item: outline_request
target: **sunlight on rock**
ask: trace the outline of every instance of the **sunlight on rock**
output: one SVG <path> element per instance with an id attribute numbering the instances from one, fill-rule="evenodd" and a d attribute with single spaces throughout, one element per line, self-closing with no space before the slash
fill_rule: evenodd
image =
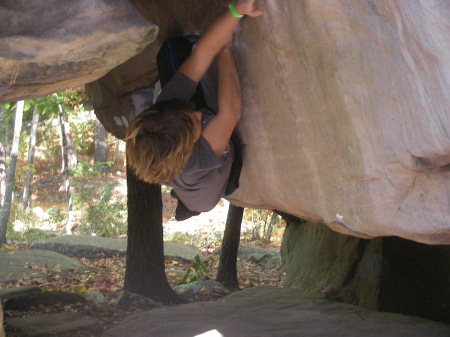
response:
<path id="1" fill-rule="evenodd" d="M 199 335 L 195 335 L 194 337 L 225 337 L 215 329 L 214 329 Z"/>

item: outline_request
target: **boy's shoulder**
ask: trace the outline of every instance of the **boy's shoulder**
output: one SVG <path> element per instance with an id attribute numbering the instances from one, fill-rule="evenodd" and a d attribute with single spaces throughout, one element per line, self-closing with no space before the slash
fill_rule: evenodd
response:
<path id="1" fill-rule="evenodd" d="M 157 98 L 156 103 L 168 100 L 177 99 L 189 101 L 192 96 L 195 92 L 197 85 L 197 83 L 181 72 L 177 71 L 170 81 L 166 84 Z"/>

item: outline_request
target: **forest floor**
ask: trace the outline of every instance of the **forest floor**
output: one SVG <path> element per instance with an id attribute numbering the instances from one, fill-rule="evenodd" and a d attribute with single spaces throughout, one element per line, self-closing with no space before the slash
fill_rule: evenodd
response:
<path id="1" fill-rule="evenodd" d="M 76 313 L 94 317 L 97 321 L 95 329 L 73 331 L 65 333 L 60 336 L 69 337 L 96 337 L 101 336 L 103 332 L 114 326 L 131 314 L 142 309 L 135 307 L 123 307 L 116 305 L 117 297 L 123 287 L 125 271 L 125 257 L 101 254 L 96 258 L 75 258 L 90 268 L 87 270 L 77 269 L 62 271 L 56 267 L 43 266 L 47 275 L 45 280 L 21 279 L 15 286 L 39 285 L 43 290 L 55 290 L 82 293 L 86 292 L 88 288 L 94 288 L 104 296 L 106 300 L 104 304 L 98 304 L 91 302 L 84 304 L 58 305 L 33 307 L 25 311 L 4 311 L 5 319 L 16 317 L 26 317 L 54 313 Z M 259 285 L 267 285 L 279 287 L 283 286 L 283 272 L 281 268 L 269 268 L 246 261 L 238 260 L 238 279 L 241 289 Z M 192 264 L 185 261 L 167 257 L 165 261 L 167 279 L 173 287 L 181 277 Z M 188 298 L 189 302 L 215 301 L 230 293 L 215 287 L 213 291 L 202 291 Z M 217 272 L 218 255 L 207 251 L 204 255 L 209 262 L 209 267 L 207 271 L 207 278 L 214 280 Z M 6 326 L 7 336 L 14 337 L 22 337 L 21 332 Z M 17 249 L 27 249 L 27 245 L 20 245 Z"/>
<path id="2" fill-rule="evenodd" d="M 71 331 L 57 336 L 72 337 L 99 337 L 106 331 L 131 314 L 142 309 L 135 307 L 123 307 L 116 305 L 118 296 L 123 288 L 126 258 L 122 256 L 101 254 L 94 258 L 75 258 L 90 268 L 86 270 L 80 269 L 62 270 L 56 266 L 33 266 L 33 268 L 42 268 L 47 276 L 43 279 L 24 278 L 13 284 L 0 284 L 0 289 L 21 286 L 38 285 L 42 290 L 67 291 L 81 294 L 93 289 L 103 295 L 105 299 L 105 304 L 98 304 L 91 302 L 87 304 L 58 305 L 33 307 L 28 310 L 9 310 L 4 312 L 5 319 L 19 317 L 27 317 L 55 313 L 74 313 L 87 315 L 96 319 L 97 323 L 95 329 Z M 203 218 L 197 217 L 191 222 L 178 223 L 171 220 L 176 205 L 168 193 L 163 193 L 164 215 L 164 229 L 165 239 L 194 246 L 200 250 L 208 262 L 208 267 L 201 271 L 206 271 L 206 279 L 214 280 L 217 273 L 218 257 L 213 251 L 220 246 L 228 207 L 228 202 L 221 201 L 217 207 Z M 271 268 L 238 259 L 237 263 L 239 284 L 241 289 L 259 285 L 268 285 L 282 288 L 284 276 L 281 267 Z M 279 228 L 274 230 L 269 240 L 253 240 L 254 229 L 252 224 L 244 221 L 242 228 L 241 243 L 262 248 L 274 248 L 280 246 L 283 228 Z M 175 286 L 186 273 L 188 269 L 192 269 L 192 264 L 177 258 L 166 258 L 165 262 L 167 278 L 171 286 Z M 188 298 L 189 302 L 215 301 L 231 293 L 219 288 L 212 291 L 202 291 Z M 47 179 L 46 184 L 42 187 L 48 195 L 56 196 L 52 202 L 57 204 L 64 196 L 61 190 L 61 179 Z M 2 250 L 26 250 L 33 241 L 15 242 L 3 247 Z M 20 337 L 25 336 L 21 332 L 6 325 L 7 336 L 14 337 Z"/>

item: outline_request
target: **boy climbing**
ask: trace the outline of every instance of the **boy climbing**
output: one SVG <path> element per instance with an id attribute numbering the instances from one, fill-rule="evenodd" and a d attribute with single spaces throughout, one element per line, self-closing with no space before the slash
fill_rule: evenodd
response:
<path id="1" fill-rule="evenodd" d="M 177 220 L 182 220 L 201 212 L 211 210 L 223 196 L 229 195 L 237 188 L 241 164 L 239 156 L 239 149 L 230 140 L 241 113 L 240 84 L 232 53 L 232 42 L 233 30 L 243 15 L 255 17 L 264 13 L 255 6 L 255 0 L 238 0 L 232 2 L 227 10 L 216 19 L 199 40 L 195 48 L 164 87 L 155 104 L 137 116 L 132 122 L 127 130 L 127 157 L 128 163 L 138 177 L 149 183 L 163 183 L 171 187 L 178 200 L 176 215 Z M 215 59 L 218 72 L 218 110 L 216 114 L 211 114 L 209 109 L 196 109 L 190 101 L 200 81 Z"/>

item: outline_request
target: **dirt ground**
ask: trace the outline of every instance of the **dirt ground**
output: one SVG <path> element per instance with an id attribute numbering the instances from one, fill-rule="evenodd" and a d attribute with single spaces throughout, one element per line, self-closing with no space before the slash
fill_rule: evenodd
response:
<path id="1" fill-rule="evenodd" d="M 117 297 L 123 286 L 125 270 L 125 257 L 101 255 L 95 258 L 80 258 L 79 261 L 89 266 L 89 270 L 70 270 L 65 272 L 46 266 L 47 275 L 46 279 L 22 279 L 14 286 L 38 285 L 44 290 L 63 290 L 81 293 L 85 292 L 89 289 L 94 289 L 104 295 L 106 301 L 103 305 L 90 302 L 86 305 L 79 304 L 69 305 L 58 305 L 42 307 L 34 307 L 26 311 L 5 311 L 5 320 L 9 317 L 24 317 L 51 313 L 72 312 L 84 314 L 93 317 L 98 321 L 95 328 L 88 331 L 73 331 L 63 337 L 100 337 L 104 331 L 114 326 L 124 318 L 141 309 L 134 307 L 121 307 L 116 305 Z M 258 285 L 268 285 L 279 287 L 283 286 L 283 271 L 279 268 L 268 268 L 248 262 L 238 260 L 238 278 L 241 289 Z M 169 283 L 173 286 L 191 265 L 183 261 L 169 258 L 165 260 L 166 268 L 166 273 Z M 210 292 L 205 290 L 187 299 L 191 302 L 214 301 L 230 293 L 216 288 Z M 209 261 L 210 266 L 207 273 L 207 278 L 214 280 L 217 270 L 218 256 L 212 253 L 206 253 L 206 257 Z M 5 325 L 6 331 L 8 337 L 21 337 L 21 333 Z"/>

